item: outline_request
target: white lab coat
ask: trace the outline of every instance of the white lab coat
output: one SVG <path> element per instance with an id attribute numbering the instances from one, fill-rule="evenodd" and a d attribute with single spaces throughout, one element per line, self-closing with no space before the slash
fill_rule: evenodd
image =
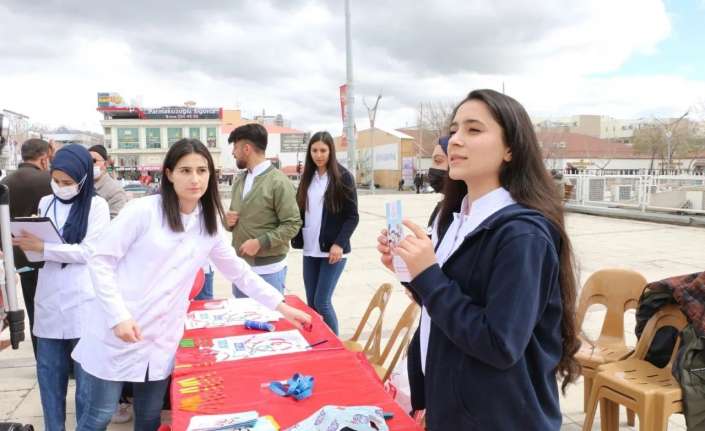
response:
<path id="1" fill-rule="evenodd" d="M 94 296 L 93 290 L 87 263 L 93 249 L 93 243 L 110 221 L 109 206 L 103 198 L 94 196 L 91 203 L 86 236 L 80 244 L 45 243 L 43 256 L 45 261 L 44 267 L 39 270 L 35 300 L 35 318 L 33 332 L 36 337 L 56 339 L 72 339 L 81 337 L 82 306 Z M 64 204 L 52 195 L 43 196 L 38 205 L 39 214 L 50 218 L 61 233 L 73 204 Z M 69 264 L 62 268 L 62 263 Z"/>
<path id="2" fill-rule="evenodd" d="M 210 260 L 227 279 L 236 284 L 249 296 L 273 310 L 283 299 L 282 295 L 253 272 L 245 261 L 239 258 L 222 233 L 211 236 L 206 233 L 199 207 L 191 215 L 182 215 L 185 232 L 172 232 L 163 216 L 160 195 L 153 195 L 131 201 L 110 224 L 101 237 L 91 261 L 91 273 L 97 297 L 86 308 L 86 314 L 92 325 L 86 327 L 72 357 L 80 363 L 85 371 L 103 380 L 143 382 L 148 369 L 150 381 L 166 379 L 172 371 L 175 354 L 184 329 L 184 323 L 189 302 L 188 297 L 198 270 Z M 115 325 L 130 318 L 135 319 L 140 327 L 143 340 L 136 343 L 127 343 L 115 336 L 112 329 Z"/>

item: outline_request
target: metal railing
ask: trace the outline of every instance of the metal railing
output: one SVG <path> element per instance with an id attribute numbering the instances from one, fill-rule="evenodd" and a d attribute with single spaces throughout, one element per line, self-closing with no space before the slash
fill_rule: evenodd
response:
<path id="1" fill-rule="evenodd" d="M 564 175 L 573 187 L 568 194 L 568 202 L 575 205 L 635 209 L 645 211 L 657 211 L 678 214 L 684 214 L 705 215 L 705 176 L 701 175 L 616 175 L 579 173 Z"/>

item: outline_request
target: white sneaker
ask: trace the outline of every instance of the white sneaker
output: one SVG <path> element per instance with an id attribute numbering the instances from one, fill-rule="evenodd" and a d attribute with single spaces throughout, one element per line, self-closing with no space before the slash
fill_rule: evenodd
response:
<path id="1" fill-rule="evenodd" d="M 126 423 L 132 420 L 133 414 L 133 409 L 132 404 L 128 403 L 119 403 L 118 408 L 116 412 L 111 419 L 111 423 L 116 424 L 121 424 Z"/>

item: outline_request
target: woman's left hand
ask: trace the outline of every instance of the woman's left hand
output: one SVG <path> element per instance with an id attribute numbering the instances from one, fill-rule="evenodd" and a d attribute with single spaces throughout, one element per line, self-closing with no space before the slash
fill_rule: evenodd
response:
<path id="1" fill-rule="evenodd" d="M 276 311 L 280 312 L 283 316 L 297 328 L 300 329 L 304 329 L 310 327 L 311 321 L 311 316 L 308 314 L 302 311 L 290 306 L 283 302 L 282 302 L 276 307 Z"/>
<path id="2" fill-rule="evenodd" d="M 336 244 L 334 244 L 330 247 L 329 254 L 329 264 L 334 264 L 338 262 L 342 259 L 343 251 L 342 247 Z"/>
<path id="3" fill-rule="evenodd" d="M 412 278 L 414 278 L 431 266 L 437 263 L 436 257 L 432 241 L 428 236 L 427 230 L 408 220 L 404 220 L 403 224 L 411 231 L 413 235 L 407 235 L 394 249 L 394 253 L 401 257 L 406 264 Z"/>
<path id="4" fill-rule="evenodd" d="M 37 237 L 23 230 L 19 236 L 15 236 L 12 241 L 13 245 L 20 247 L 24 251 L 31 251 L 41 253 L 43 253 L 44 249 L 44 241 Z"/>

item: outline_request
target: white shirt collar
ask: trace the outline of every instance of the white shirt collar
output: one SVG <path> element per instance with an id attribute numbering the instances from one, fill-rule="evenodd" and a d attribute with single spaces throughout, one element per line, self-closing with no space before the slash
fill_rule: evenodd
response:
<path id="1" fill-rule="evenodd" d="M 257 176 L 264 172 L 266 169 L 270 167 L 271 163 L 269 160 L 264 160 L 264 161 L 257 165 L 252 169 L 251 174 L 256 177 Z"/>
<path id="2" fill-rule="evenodd" d="M 315 171 L 314 179 L 321 181 L 327 180 L 328 179 L 328 175 L 327 171 L 322 175 L 320 175 L 318 170 Z"/>
<path id="3" fill-rule="evenodd" d="M 508 191 L 504 187 L 500 187 L 482 196 L 472 203 L 472 205 L 469 204 L 468 195 L 465 196 L 461 205 L 461 215 L 470 216 L 474 219 L 478 219 L 483 220 L 495 212 L 504 207 L 515 202 Z"/>

